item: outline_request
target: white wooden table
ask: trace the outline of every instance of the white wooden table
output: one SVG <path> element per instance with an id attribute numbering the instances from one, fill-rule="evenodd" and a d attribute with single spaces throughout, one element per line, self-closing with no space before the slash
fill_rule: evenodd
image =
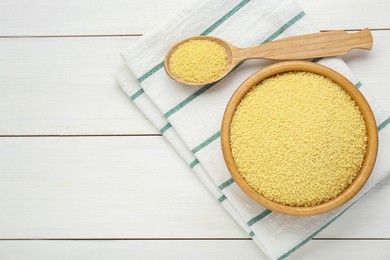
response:
<path id="1" fill-rule="evenodd" d="M 196 0 L 146 0 L 142 1 L 62 0 L 0 0 L 0 259 L 244 259 L 260 259 L 261 253 L 251 240 L 210 195 L 158 132 L 132 104 L 116 85 L 113 77 L 124 66 L 118 53 L 179 9 Z M 301 6 L 321 30 L 373 28 L 374 48 L 371 53 L 351 52 L 345 59 L 363 83 L 372 89 L 372 94 L 390 112 L 390 87 L 388 81 L 390 69 L 390 2 L 386 0 L 359 1 L 355 0 L 298 0 Z M 290 259 L 390 259 L 390 177 L 378 185 L 349 211 L 306 246 L 294 254 Z"/>

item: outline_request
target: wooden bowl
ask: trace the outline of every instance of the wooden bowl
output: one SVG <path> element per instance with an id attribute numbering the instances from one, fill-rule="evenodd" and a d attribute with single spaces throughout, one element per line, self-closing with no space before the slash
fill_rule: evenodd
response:
<path id="1" fill-rule="evenodd" d="M 324 66 L 310 62 L 298 61 L 288 61 L 274 64 L 263 69 L 255 73 L 243 82 L 230 99 L 225 111 L 221 129 L 221 139 L 224 158 L 227 166 L 234 180 L 247 195 L 266 208 L 278 212 L 290 215 L 309 216 L 324 213 L 339 207 L 352 198 L 362 187 L 370 176 L 375 163 L 378 147 L 378 132 L 375 119 L 372 110 L 364 97 L 356 87 L 347 79 L 336 71 Z M 364 119 L 366 125 L 368 141 L 366 153 L 361 167 L 354 181 L 341 193 L 336 197 L 323 203 L 314 206 L 306 207 L 296 207 L 284 205 L 270 200 L 266 198 L 252 188 L 244 179 L 239 172 L 232 155 L 230 143 L 230 127 L 233 116 L 239 103 L 251 88 L 265 79 L 277 74 L 291 71 L 306 71 L 322 75 L 331 79 L 341 87 L 349 94 L 359 107 Z"/>

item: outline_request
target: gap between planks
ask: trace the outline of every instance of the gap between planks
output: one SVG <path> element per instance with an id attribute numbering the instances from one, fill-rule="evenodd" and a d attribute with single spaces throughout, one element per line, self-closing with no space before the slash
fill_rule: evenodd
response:
<path id="1" fill-rule="evenodd" d="M 0 36 L 0 39 L 5 38 L 86 38 L 91 37 L 89 38 L 96 37 L 139 37 L 144 35 L 142 34 L 93 34 L 89 35 L 22 35 L 12 36 L 6 35 Z M 371 31 L 385 31 L 390 30 L 390 28 L 370 28 Z M 341 29 L 339 30 L 350 31 L 358 31 L 364 28 L 357 28 L 355 29 Z M 324 30 L 319 30 L 322 32 L 332 31 L 327 29 L 322 29 Z"/>
<path id="2" fill-rule="evenodd" d="M 252 238 L 219 238 L 205 237 L 203 238 L 1 238 L 0 241 L 59 241 L 116 241 L 114 240 L 121 241 L 133 241 L 137 240 L 142 241 L 230 241 L 235 240 L 239 241 L 248 240 L 252 240 Z M 390 238 L 314 238 L 311 240 L 324 241 L 337 241 L 335 240 L 344 241 L 385 241 L 390 240 Z"/>

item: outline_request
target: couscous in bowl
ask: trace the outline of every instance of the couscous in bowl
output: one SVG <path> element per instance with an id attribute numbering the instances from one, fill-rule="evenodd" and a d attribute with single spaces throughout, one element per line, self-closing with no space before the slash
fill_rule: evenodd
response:
<path id="1" fill-rule="evenodd" d="M 267 67 L 249 77 L 235 92 L 228 104 L 224 115 L 221 132 L 222 149 L 226 164 L 234 180 L 250 197 L 266 208 L 282 213 L 293 215 L 312 215 L 324 213 L 340 206 L 352 198 L 361 188 L 367 180 L 373 168 L 377 154 L 378 140 L 375 118 L 367 102 L 358 89 L 348 80 L 338 73 L 326 67 L 310 62 L 293 61 L 278 63 Z M 331 89 L 331 84 L 337 85 L 340 89 L 334 96 L 326 92 L 318 94 L 314 91 L 317 101 L 310 100 L 310 88 L 302 89 L 300 94 L 286 88 L 282 90 L 289 102 L 295 94 L 303 104 L 292 104 L 305 108 L 305 103 L 327 102 L 326 100 L 338 99 L 338 92 L 349 98 L 357 108 L 351 108 L 345 120 L 354 127 L 348 126 L 340 135 L 345 136 L 344 140 L 331 140 L 327 134 L 326 126 L 315 126 L 322 121 L 317 119 L 325 115 L 311 115 L 319 112 L 314 108 L 299 115 L 300 124 L 293 129 L 277 129 L 262 123 L 251 118 L 262 117 L 262 109 L 268 104 L 273 109 L 272 105 L 279 102 L 279 107 L 267 117 L 278 117 L 278 109 L 282 112 L 279 116 L 283 116 L 283 110 L 290 111 L 288 104 L 284 104 L 283 98 L 275 97 L 275 93 L 254 93 L 255 87 L 265 81 L 269 85 L 277 79 L 295 74 L 303 74 L 302 80 L 311 79 L 316 80 L 327 79 L 326 83 Z M 330 158 L 335 153 L 344 151 L 343 145 L 348 148 L 351 144 L 355 146 L 351 156 L 342 154 L 343 162 L 334 162 L 342 165 L 336 169 L 349 169 L 349 175 L 338 177 L 337 173 L 333 172 Z M 320 151 L 315 153 L 307 151 L 313 141 L 322 136 L 309 136 L 307 128 L 316 129 L 316 135 L 326 133 L 326 138 L 321 142 L 331 144 L 328 153 Z M 282 171 L 296 171 L 300 169 L 306 170 L 304 163 L 290 163 L 308 160 L 311 168 L 313 161 L 318 161 L 315 169 L 323 172 L 308 176 L 315 179 L 308 179 L 305 172 L 293 172 L 286 175 Z M 337 112 L 348 110 L 341 101 L 337 103 L 338 109 L 333 109 L 334 104 L 330 102 L 328 114 L 328 123 L 334 121 L 343 124 L 343 118 L 336 118 Z M 284 141 L 279 143 L 268 136 L 262 136 L 275 130 Z M 289 131 L 298 131 L 301 126 L 304 133 L 299 136 L 289 137 Z M 250 106 L 256 105 L 257 109 L 246 111 L 241 108 L 246 102 Z M 260 140 L 261 145 L 271 144 L 269 147 L 259 147 L 257 152 L 254 144 Z M 305 122 L 305 113 L 314 121 L 314 126 Z M 268 96 L 268 100 L 249 100 L 257 95 L 264 97 Z M 288 152 L 278 152 L 275 148 L 275 143 L 283 146 L 277 149 L 284 149 Z M 336 127 L 341 129 L 337 124 L 327 126 L 331 130 Z M 297 156 L 301 156 L 300 160 L 294 160 L 294 150 Z M 290 143 L 300 139 L 297 147 Z M 245 150 L 247 146 L 253 147 L 249 152 Z M 262 173 L 256 173 L 256 167 L 260 168 Z M 241 120 L 237 120 L 238 115 L 244 115 Z M 290 179 L 283 180 L 283 176 L 289 176 Z M 338 134 L 332 134 L 334 138 L 338 139 Z M 356 110 L 361 114 L 361 118 L 356 114 Z M 356 171 L 355 175 L 350 175 L 351 171 Z M 282 154 L 281 160 L 276 160 Z M 299 199 L 293 194 L 299 194 Z M 260 151 L 259 155 L 252 154 Z M 299 95 L 306 96 L 306 100 Z M 350 136 L 348 129 L 352 129 Z M 254 178 L 258 174 L 258 181 Z M 264 158 L 271 159 L 267 162 Z M 306 84 L 295 84 L 298 86 Z M 337 183 L 339 178 L 341 183 Z"/>

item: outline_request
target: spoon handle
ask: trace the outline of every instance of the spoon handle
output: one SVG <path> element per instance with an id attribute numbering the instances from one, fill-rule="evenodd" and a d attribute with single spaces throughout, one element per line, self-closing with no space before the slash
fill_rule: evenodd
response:
<path id="1" fill-rule="evenodd" d="M 292 60 L 323 57 L 336 56 L 344 54 L 355 48 L 368 49 L 369 51 L 372 47 L 373 41 L 371 33 L 369 29 L 364 29 L 356 33 L 348 33 L 342 30 L 336 31 L 331 31 L 290 37 L 274 41 L 255 47 L 236 50 L 235 57 L 237 63 L 247 59 L 258 58 L 278 60 Z"/>

